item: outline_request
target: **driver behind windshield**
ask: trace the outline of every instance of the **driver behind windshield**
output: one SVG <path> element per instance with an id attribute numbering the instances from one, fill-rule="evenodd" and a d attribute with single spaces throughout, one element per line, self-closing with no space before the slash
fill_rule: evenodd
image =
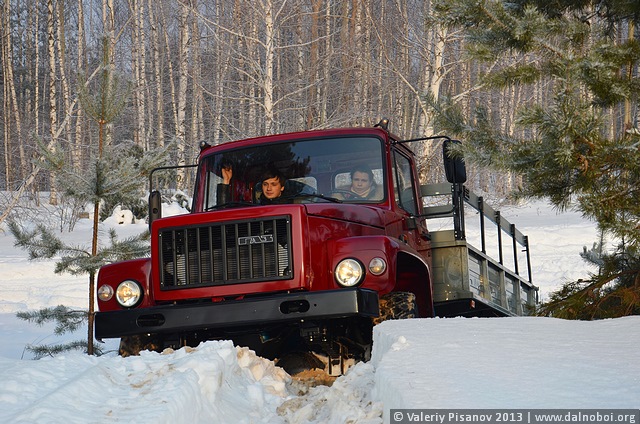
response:
<path id="1" fill-rule="evenodd" d="M 280 199 L 285 187 L 285 178 L 278 170 L 268 170 L 263 173 L 261 177 L 261 190 L 259 194 L 258 201 L 263 204 L 281 203 Z M 221 171 L 223 182 L 217 186 L 217 205 L 228 203 L 231 199 L 231 191 L 230 184 L 233 174 L 233 170 L 231 164 L 223 164 Z"/>
<path id="2" fill-rule="evenodd" d="M 259 199 L 261 204 L 280 203 L 279 199 L 283 192 L 285 187 L 285 179 L 282 174 L 275 170 L 263 173 L 261 186 L 262 190 L 262 194 Z"/>

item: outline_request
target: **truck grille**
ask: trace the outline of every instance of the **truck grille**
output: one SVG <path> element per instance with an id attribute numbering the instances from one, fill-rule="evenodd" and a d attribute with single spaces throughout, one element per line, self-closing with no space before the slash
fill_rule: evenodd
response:
<path id="1" fill-rule="evenodd" d="M 219 223 L 183 228 L 173 228 L 160 230 L 159 238 L 161 289 L 180 289 L 186 286 L 208 286 L 288 279 L 292 278 L 291 230 L 290 217 L 286 216 L 257 220 Z"/>

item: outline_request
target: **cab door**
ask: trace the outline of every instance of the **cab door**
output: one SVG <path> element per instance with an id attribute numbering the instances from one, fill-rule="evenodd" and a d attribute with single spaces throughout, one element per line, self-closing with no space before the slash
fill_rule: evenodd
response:
<path id="1" fill-rule="evenodd" d="M 392 169 L 393 195 L 397 212 L 400 216 L 401 224 L 397 238 L 417 251 L 427 259 L 430 253 L 429 235 L 426 226 L 426 219 L 419 217 L 420 209 L 418 203 L 418 188 L 416 170 L 410 157 L 396 149 L 391 150 L 392 158 Z"/>

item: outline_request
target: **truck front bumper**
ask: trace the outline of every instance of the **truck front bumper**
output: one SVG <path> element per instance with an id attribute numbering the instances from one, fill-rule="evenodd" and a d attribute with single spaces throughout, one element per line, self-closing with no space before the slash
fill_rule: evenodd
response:
<path id="1" fill-rule="evenodd" d="M 222 302 L 208 302 L 184 305 L 166 305 L 140 309 L 99 312 L 95 314 L 95 336 L 97 340 L 150 333 L 177 333 L 202 329 L 225 328 L 234 328 L 259 325 L 318 319 L 330 319 L 357 316 L 375 317 L 379 315 L 378 296 L 376 291 L 359 288 L 314 292 L 300 292 Z"/>

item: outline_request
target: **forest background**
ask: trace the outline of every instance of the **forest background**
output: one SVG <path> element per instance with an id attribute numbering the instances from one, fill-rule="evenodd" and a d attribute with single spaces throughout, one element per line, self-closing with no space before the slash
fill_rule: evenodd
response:
<path id="1" fill-rule="evenodd" d="M 5 0 L 2 8 L 2 122 L 3 150 L 0 189 L 12 191 L 24 184 L 33 170 L 38 140 L 59 145 L 73 160 L 73 165 L 82 168 L 98 145 L 96 123 L 78 100 L 84 87 L 95 90 L 103 60 L 103 41 L 107 39 L 112 73 L 120 78 L 122 95 L 126 97 L 126 105 L 107 131 L 107 144 L 116 144 L 128 141 L 146 150 L 175 142 L 174 160 L 178 163 L 193 163 L 201 140 L 216 144 L 236 139 L 288 131 L 330 127 L 372 125 L 384 116 L 390 118 L 392 131 L 407 138 L 434 134 L 433 112 L 428 99 L 437 100 L 444 94 L 455 99 L 470 116 L 477 105 L 486 105 L 498 112 L 496 125 L 508 132 L 514 131 L 515 106 L 550 95 L 548 82 L 481 93 L 483 68 L 499 65 L 468 60 L 460 28 L 452 27 L 429 0 L 236 0 L 218 1 L 92 0 L 49 0 L 45 1 Z M 50 190 L 49 176 L 43 172 L 37 179 L 34 190 Z M 514 183 L 504 174 L 496 184 L 504 194 Z M 427 158 L 433 150 L 427 145 L 421 155 Z M 489 178 L 477 178 L 488 184 Z"/>
<path id="2" fill-rule="evenodd" d="M 1 123 L 3 143 L 1 189 L 11 191 L 23 185 L 32 172 L 38 152 L 37 140 L 59 144 L 81 169 L 98 145 L 96 123 L 78 100 L 84 90 L 95 89 L 103 65 L 104 41 L 108 42 L 108 63 L 112 68 L 112 78 L 120 77 L 120 94 L 127 102 L 107 131 L 107 144 L 129 141 L 145 150 L 175 142 L 174 160 L 178 163 L 193 163 L 201 140 L 214 144 L 264 134 L 329 127 L 371 125 L 383 116 L 390 117 L 393 132 L 408 138 L 436 133 L 432 104 L 445 96 L 457 104 L 466 118 L 471 119 L 479 105 L 487 108 L 496 129 L 513 136 L 531 130 L 516 127 L 517 110 L 535 104 L 551 104 L 555 82 L 547 76 L 529 84 L 513 84 L 498 88 L 487 84 L 485 73 L 521 62 L 543 63 L 544 57 L 519 53 L 495 56 L 493 61 L 471 60 L 467 28 L 477 16 L 460 17 L 465 2 L 430 0 L 230 0 L 215 1 L 88 0 L 5 0 L 2 4 Z M 640 112 L 634 99 L 632 105 L 607 108 L 606 132 L 619 133 L 627 121 L 638 122 Z M 472 182 L 487 191 L 509 192 L 519 182 L 513 174 L 495 174 L 483 172 Z M 634 35 L 626 19 L 611 29 L 612 43 L 624 44 Z M 48 175 L 39 175 L 35 190 L 51 190 Z M 431 145 L 423 145 L 418 153 L 425 161 L 434 153 Z M 423 168 L 425 177 L 441 171 Z M 590 4 L 582 2 L 560 2 L 561 9 L 568 9 L 564 3 Z M 632 65 L 631 74 L 637 73 L 637 64 Z M 521 8 L 532 2 L 518 2 Z"/>
<path id="3" fill-rule="evenodd" d="M 201 140 L 216 144 L 236 139 L 288 131 L 331 127 L 372 125 L 384 116 L 391 118 L 391 130 L 406 139 L 443 133 L 463 139 L 470 168 L 469 186 L 500 199 L 515 191 L 525 196 L 546 197 L 561 209 L 576 202 L 579 209 L 617 242 L 613 254 L 603 252 L 601 239 L 584 257 L 599 266 L 601 273 L 570 287 L 556 302 L 577 296 L 592 307 L 587 316 L 575 312 L 575 303 L 558 307 L 572 317 L 602 317 L 602 305 L 610 301 L 620 315 L 640 311 L 638 244 L 640 231 L 639 75 L 638 66 L 640 55 L 635 29 L 640 17 L 640 7 L 635 0 L 516 0 L 509 2 L 473 0 L 61 0 L 3 0 L 1 14 L 2 151 L 0 183 L 3 222 L 19 198 L 22 203 L 38 200 L 37 192 L 51 192 L 50 203 L 73 202 L 67 186 L 58 199 L 55 162 L 81 175 L 107 149 L 139 156 L 155 149 L 168 149 L 169 164 L 194 163 Z M 442 155 L 435 145 L 421 144 L 417 150 L 423 182 L 439 179 L 440 167 L 431 165 Z M 117 158 L 112 164 L 132 163 Z"/>

